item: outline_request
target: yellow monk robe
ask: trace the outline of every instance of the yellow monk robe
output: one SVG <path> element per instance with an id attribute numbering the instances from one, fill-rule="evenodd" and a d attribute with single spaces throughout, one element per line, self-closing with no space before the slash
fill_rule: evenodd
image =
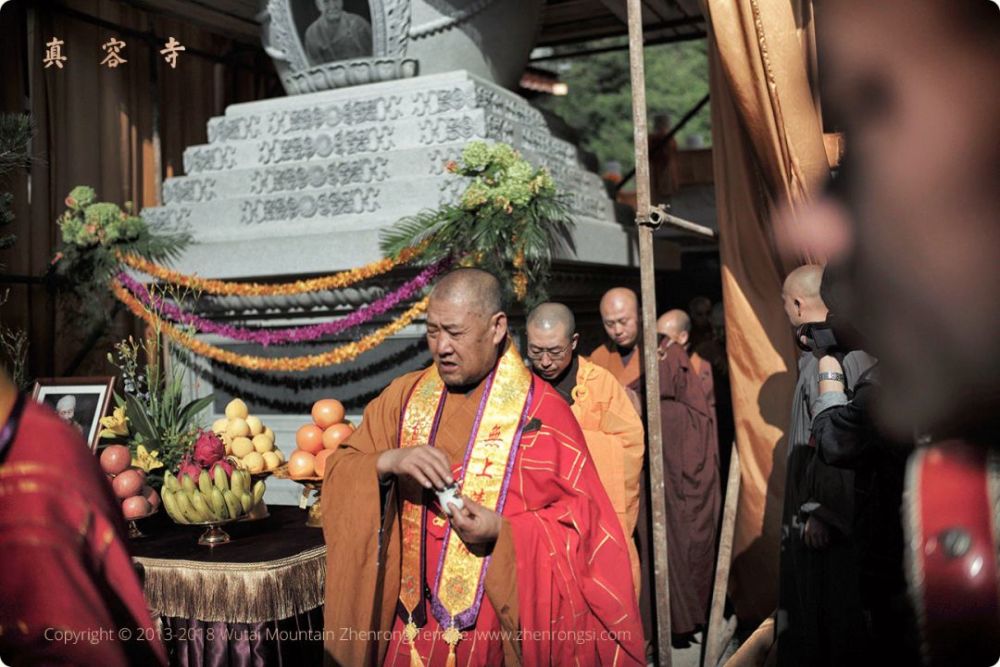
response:
<path id="1" fill-rule="evenodd" d="M 641 398 L 644 394 L 643 379 L 643 362 L 641 349 L 638 344 L 634 347 L 632 353 L 623 358 L 620 349 L 612 342 L 608 341 L 594 349 L 589 356 L 589 360 L 598 366 L 608 370 L 626 390 L 629 398 L 636 410 L 641 415 L 645 413 Z"/>
<path id="2" fill-rule="evenodd" d="M 643 424 L 624 388 L 610 372 L 579 356 L 576 385 L 573 389 L 571 409 L 581 426 L 587 445 L 601 481 L 609 497 L 627 538 L 633 581 L 638 595 L 640 583 L 640 567 L 638 553 L 633 539 L 639 511 L 640 486 L 645 448 Z"/>
<path id="3" fill-rule="evenodd" d="M 575 445 L 584 438 L 562 397 L 536 377 L 528 420 L 537 430 L 525 427 L 513 468 L 503 522 L 485 578 L 485 594 L 475 628 L 458 645 L 457 666 L 541 664 L 642 664 L 642 635 L 634 594 L 616 568 L 628 566 L 626 542 L 590 458 Z M 322 496 L 323 530 L 328 547 L 326 604 L 324 612 L 326 663 L 339 665 L 410 664 L 406 646 L 400 642 L 404 624 L 398 612 L 401 564 L 402 536 L 395 491 L 412 502 L 421 502 L 422 490 L 414 483 L 396 483 L 383 502 L 374 463 L 383 451 L 398 446 L 402 411 L 424 370 L 399 377 L 366 408 L 361 426 L 328 461 Z M 448 456 L 455 473 L 461 466 L 483 393 L 484 382 L 468 394 L 447 391 L 434 444 Z M 420 659 L 427 666 L 443 664 L 449 649 L 440 632 L 427 633 L 423 628 L 419 642 Z M 580 644 L 547 636 L 539 640 L 518 637 L 518 631 L 554 631 L 566 629 L 597 639 Z M 439 545 L 447 523 L 436 503 L 429 505 L 425 539 Z M 617 634 L 617 642 L 600 638 L 601 631 Z M 378 527 L 383 508 L 381 548 Z M 437 625 L 428 613 L 428 629 Z"/>

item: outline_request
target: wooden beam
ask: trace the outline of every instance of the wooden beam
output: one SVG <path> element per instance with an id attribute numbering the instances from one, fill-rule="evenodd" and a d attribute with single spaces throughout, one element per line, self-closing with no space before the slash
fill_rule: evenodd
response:
<path id="1" fill-rule="evenodd" d="M 728 587 L 728 581 L 731 565 L 736 517 L 740 484 L 740 464 L 738 452 L 734 441 L 731 445 L 732 451 L 720 535 L 720 539 L 708 626 L 705 639 L 705 667 L 716 667 L 731 637 L 727 630 L 723 615 Z"/>
<path id="2" fill-rule="evenodd" d="M 642 337 L 643 364 L 645 379 L 648 448 L 647 453 L 649 463 L 654 577 L 653 597 L 656 610 L 658 664 L 662 667 L 672 667 L 668 564 L 666 528 L 666 514 L 659 393 L 659 376 L 656 333 L 656 306 L 653 226 L 650 217 L 650 193 L 646 97 L 645 92 L 642 13 L 641 0 L 627 0 L 633 123 L 633 136 L 636 170 L 636 189 L 637 203 L 636 218 L 639 246 L 643 332 Z"/>

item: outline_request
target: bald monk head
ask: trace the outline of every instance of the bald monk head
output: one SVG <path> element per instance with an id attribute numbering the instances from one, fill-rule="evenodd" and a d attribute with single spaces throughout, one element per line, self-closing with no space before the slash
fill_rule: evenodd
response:
<path id="1" fill-rule="evenodd" d="M 539 305 L 530 312 L 527 321 L 527 356 L 535 371 L 544 379 L 551 380 L 559 378 L 572 365 L 573 355 L 578 343 L 579 336 L 575 331 L 575 317 L 568 307 L 560 303 L 547 302 Z"/>
<path id="2" fill-rule="evenodd" d="M 682 310 L 675 309 L 667 312 L 660 316 L 657 321 L 657 333 L 662 337 L 661 344 L 661 350 L 673 344 L 679 345 L 683 348 L 688 344 L 692 323 L 687 313 Z"/>
<path id="3" fill-rule="evenodd" d="M 438 281 L 431 293 L 427 312 L 426 335 L 429 348 L 441 378 L 447 386 L 456 388 L 476 385 L 491 372 L 499 356 L 501 343 L 505 340 L 507 332 L 507 317 L 503 308 L 501 283 L 494 275 L 480 269 L 462 268 L 448 273 Z"/>
<path id="4" fill-rule="evenodd" d="M 608 336 L 619 348 L 629 351 L 637 344 L 639 335 L 639 315 L 638 298 L 633 290 L 622 287 L 609 289 L 602 298 L 599 307 L 603 325 Z"/>
<path id="5" fill-rule="evenodd" d="M 827 307 L 823 301 L 820 292 L 823 274 L 823 267 L 818 265 L 804 265 L 792 271 L 785 280 L 782 291 L 782 297 L 785 311 L 792 326 L 796 328 L 805 323 L 821 322 L 826 320 L 828 312 Z"/>

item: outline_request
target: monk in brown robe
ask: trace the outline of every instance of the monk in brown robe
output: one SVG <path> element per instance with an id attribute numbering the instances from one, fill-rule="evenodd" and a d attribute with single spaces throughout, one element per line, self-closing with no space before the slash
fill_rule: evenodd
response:
<path id="1" fill-rule="evenodd" d="M 694 632 L 706 625 L 714 572 L 716 537 L 720 505 L 720 494 L 718 446 L 714 412 L 705 385 L 711 381 L 711 373 L 700 374 L 694 369 L 686 349 L 691 325 L 687 313 L 673 309 L 661 316 L 656 325 L 661 342 L 658 349 L 660 378 L 660 399 L 666 503 L 671 619 L 671 629 L 676 645 L 683 645 Z"/>
<path id="2" fill-rule="evenodd" d="M 535 373 L 548 382 L 570 406 L 581 427 L 601 481 L 610 499 L 627 538 L 634 585 L 638 596 L 640 588 L 640 566 L 638 552 L 633 539 L 639 510 L 640 483 L 645 449 L 643 424 L 624 389 L 609 372 L 576 353 L 579 336 L 575 329 L 575 317 L 568 307 L 559 303 L 543 303 L 532 310 L 527 319 L 527 356 Z"/>
<path id="3" fill-rule="evenodd" d="M 499 281 L 487 272 L 461 268 L 443 277 L 432 291 L 427 313 L 427 340 L 434 362 L 430 368 L 400 377 L 366 408 L 361 426 L 329 459 L 322 494 L 323 530 L 328 549 L 325 625 L 327 663 L 341 665 L 639 665 L 643 664 L 643 642 L 624 535 L 586 447 L 584 437 L 568 405 L 548 384 L 530 373 L 508 339 Z M 502 505 L 471 491 L 499 474 L 506 495 Z M 494 400 L 505 404 L 513 400 L 525 407 L 506 422 L 497 418 Z M 475 591 L 474 613 L 466 616 L 447 603 Z M 462 482 L 461 504 L 434 498 L 455 482 Z M 479 558 L 474 567 L 448 570 L 449 563 L 469 564 L 469 553 Z M 510 423 L 518 428 L 512 440 L 507 437 Z"/>
<path id="4" fill-rule="evenodd" d="M 167 664 L 166 652 L 153 627 L 141 586 L 129 555 L 122 512 L 98 463 L 79 432 L 46 407 L 27 399 L 0 371 L 0 551 L 3 555 L 0 578 L 0 659 L 12 665 L 98 665 L 102 667 Z"/>

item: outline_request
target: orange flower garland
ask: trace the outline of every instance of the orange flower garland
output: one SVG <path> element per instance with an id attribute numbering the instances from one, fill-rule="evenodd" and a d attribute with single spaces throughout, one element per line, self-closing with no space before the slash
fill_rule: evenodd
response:
<path id="1" fill-rule="evenodd" d="M 426 243 L 419 246 L 405 249 L 395 257 L 381 259 L 366 265 L 327 276 L 285 283 L 268 284 L 231 282 L 222 280 L 200 278 L 195 275 L 184 274 L 170 269 L 132 254 L 119 254 L 118 259 L 130 267 L 161 280 L 203 293 L 228 296 L 258 297 L 263 296 L 284 296 L 326 290 L 339 289 L 352 285 L 366 279 L 384 274 L 399 266 L 407 263 L 421 254 L 426 247 Z"/>
<path id="2" fill-rule="evenodd" d="M 111 288 L 116 297 L 135 315 L 158 329 L 176 343 L 197 354 L 228 364 L 252 370 L 285 371 L 303 371 L 311 368 L 332 366 L 350 361 L 381 344 L 385 339 L 402 330 L 426 310 L 430 298 L 426 297 L 412 306 L 394 321 L 357 341 L 336 347 L 324 353 L 299 357 L 287 357 L 271 358 L 237 354 L 203 342 L 180 330 L 148 310 L 116 280 L 111 282 Z"/>

